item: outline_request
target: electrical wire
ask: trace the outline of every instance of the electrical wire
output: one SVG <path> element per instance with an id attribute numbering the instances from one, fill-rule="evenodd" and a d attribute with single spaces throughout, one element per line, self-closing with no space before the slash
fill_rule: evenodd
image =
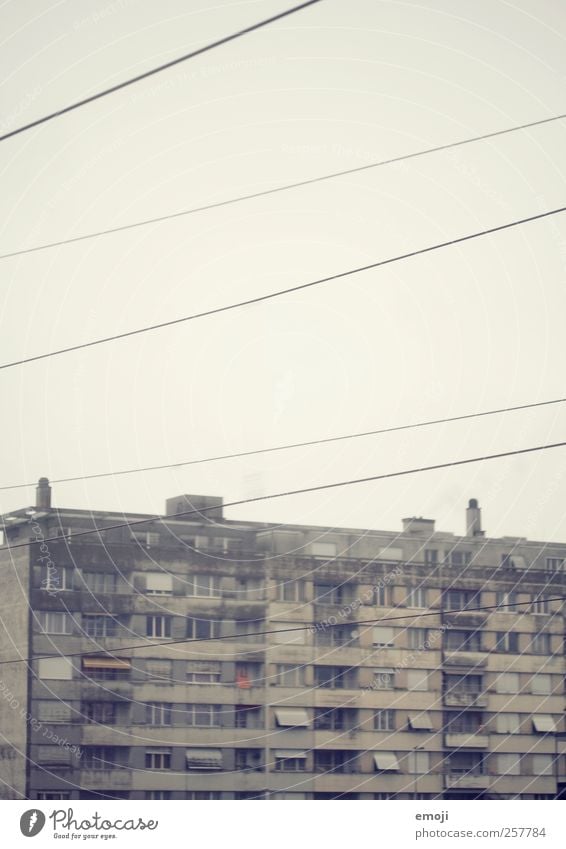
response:
<path id="1" fill-rule="evenodd" d="M 258 455 L 355 439 L 389 433 L 421 428 L 429 426 L 448 423 L 559 404 L 566 402 L 566 398 L 558 398 L 549 400 L 437 419 L 429 420 L 318 439 L 219 455 L 166 464 L 132 468 L 56 479 L 51 480 L 51 484 L 57 484 L 128 475 L 143 472 L 162 470 Z M 20 484 L 0 486 L 0 491 L 14 490 L 36 486 L 36 481 Z"/>
<path id="2" fill-rule="evenodd" d="M 215 315 L 256 304 L 261 303 L 327 283 L 428 253 L 496 233 L 562 213 L 566 210 L 566 206 L 555 209 L 479 231 L 382 260 L 330 275 L 319 279 L 241 301 L 117 334 L 105 337 L 2 364 L 0 370 L 7 369 L 107 343 Z"/>
<path id="3" fill-rule="evenodd" d="M 555 116 L 445 144 L 343 170 L 337 171 L 307 179 L 254 192 L 163 215 L 52 242 L 21 249 L 0 255 L 0 260 L 46 250 L 100 237 L 160 223 L 202 212 L 303 187 L 376 168 L 416 158 L 489 139 L 564 119 L 566 113 Z"/>
<path id="4" fill-rule="evenodd" d="M 172 60 L 82 99 L 8 132 L 0 136 L 1 142 L 84 106 L 182 63 L 282 19 L 310 6 L 317 4 L 322 0 L 307 0 L 302 3 L 240 30 Z"/>
<path id="5" fill-rule="evenodd" d="M 130 651 L 142 648 L 158 648 L 164 646 L 209 642 L 250 637 L 264 636 L 285 633 L 309 631 L 313 632 L 341 626 L 342 622 L 333 623 L 324 621 L 301 626 L 253 632 L 245 635 L 237 634 L 196 638 L 183 638 L 158 642 L 154 640 L 120 647 L 119 652 Z M 447 612 L 440 609 L 425 612 L 360 620 L 354 620 L 349 623 L 354 626 L 367 626 L 379 623 L 406 620 L 411 620 L 440 615 L 444 612 L 451 614 L 493 611 L 511 607 L 532 606 L 533 600 L 532 601 L 514 602 L 469 608 L 451 609 Z M 0 665 L 27 662 L 34 660 L 49 659 L 57 656 L 66 658 L 96 656 L 103 655 L 116 658 L 115 654 L 103 653 L 99 648 L 92 651 L 67 653 L 60 655 L 38 655 L 31 658 L 15 658 L 0 661 Z M 549 602 L 566 600 L 566 596 L 555 596 L 545 599 Z"/>
<path id="6" fill-rule="evenodd" d="M 461 466 L 484 461 L 528 454 L 551 449 L 566 447 L 566 441 L 548 444 L 453 461 L 343 481 L 336 482 L 243 499 L 224 503 L 222 507 L 230 507 L 266 501 L 294 495 L 309 493 L 410 475 L 425 472 Z M 76 538 L 123 528 L 130 528 L 155 522 L 163 523 L 194 515 L 201 516 L 208 511 L 218 509 L 217 504 L 175 513 L 173 516 L 154 515 L 129 522 L 122 522 L 67 534 L 63 537 L 67 541 Z M 61 541 L 61 537 L 46 537 L 39 540 L 0 546 L 0 553 L 54 541 Z M 11 527 L 6 522 L 6 517 L 2 517 L 5 530 Z"/>

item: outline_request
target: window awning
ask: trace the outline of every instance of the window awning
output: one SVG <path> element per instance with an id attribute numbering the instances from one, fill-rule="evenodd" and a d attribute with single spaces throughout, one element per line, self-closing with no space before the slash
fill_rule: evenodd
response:
<path id="1" fill-rule="evenodd" d="M 307 759 L 307 752 L 300 750 L 294 750 L 290 749 L 288 750 L 275 750 L 274 755 L 275 758 L 284 759 Z"/>
<path id="2" fill-rule="evenodd" d="M 432 730 L 432 724 L 430 716 L 427 711 L 419 714 L 409 715 L 409 724 L 412 730 Z"/>
<path id="3" fill-rule="evenodd" d="M 222 769 L 222 749 L 217 749 L 195 748 L 186 750 L 186 764 L 188 768 L 203 769 Z"/>
<path id="4" fill-rule="evenodd" d="M 555 732 L 556 726 L 554 719 L 551 715 L 533 715 L 533 724 L 535 732 Z"/>
<path id="5" fill-rule="evenodd" d="M 309 727 L 309 718 L 307 712 L 304 708 L 292 708 L 276 708 L 274 709 L 277 725 L 281 727 Z"/>
<path id="6" fill-rule="evenodd" d="M 129 660 L 109 657 L 85 657 L 82 662 L 83 668 L 92 669 L 114 669 L 129 670 L 131 667 L 131 661 Z"/>
<path id="7" fill-rule="evenodd" d="M 376 769 L 380 771 L 400 771 L 399 763 L 396 754 L 393 752 L 376 752 L 374 755 L 374 761 Z"/>

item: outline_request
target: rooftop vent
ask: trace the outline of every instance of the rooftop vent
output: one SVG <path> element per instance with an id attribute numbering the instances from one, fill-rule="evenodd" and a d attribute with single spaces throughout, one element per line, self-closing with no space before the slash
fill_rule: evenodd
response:
<path id="1" fill-rule="evenodd" d="M 485 534 L 482 529 L 481 514 L 481 508 L 479 508 L 477 499 L 473 498 L 469 500 L 468 507 L 466 511 L 466 535 L 472 537 L 483 537 Z"/>
<path id="2" fill-rule="evenodd" d="M 45 510 L 51 508 L 51 487 L 48 478 L 43 477 L 39 479 L 36 489 L 36 503 L 35 505 L 38 510 Z"/>

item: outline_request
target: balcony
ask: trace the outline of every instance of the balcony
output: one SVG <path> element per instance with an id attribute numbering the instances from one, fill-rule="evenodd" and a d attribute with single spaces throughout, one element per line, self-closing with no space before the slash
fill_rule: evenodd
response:
<path id="1" fill-rule="evenodd" d="M 487 654 L 475 651 L 456 650 L 446 652 L 443 661 L 443 665 L 448 667 L 453 666 L 464 666 L 472 668 L 479 668 L 484 667 L 487 663 Z"/>
<path id="2" fill-rule="evenodd" d="M 444 694 L 444 705 L 448 706 L 467 707 L 486 707 L 488 702 L 487 694 L 482 693 L 478 693 L 462 691 L 455 691 L 453 690 Z"/>
<path id="3" fill-rule="evenodd" d="M 488 735 L 476 733 L 448 733 L 446 736 L 446 747 L 451 748 L 487 748 L 489 744 L 489 739 Z"/>
<path id="4" fill-rule="evenodd" d="M 80 773 L 79 786 L 85 790 L 98 789 L 103 789 L 108 790 L 129 788 L 131 785 L 131 770 L 125 769 L 97 769 L 93 770 L 87 769 L 81 769 Z"/>
<path id="5" fill-rule="evenodd" d="M 445 785 L 446 789 L 467 789 L 476 790 L 488 789 L 490 785 L 490 776 L 481 774 L 463 773 L 453 773 L 445 776 Z"/>
<path id="6" fill-rule="evenodd" d="M 486 623 L 490 611 L 477 611 L 455 610 L 444 610 L 442 614 L 444 623 L 452 624 L 456 627 L 475 629 L 480 627 Z"/>

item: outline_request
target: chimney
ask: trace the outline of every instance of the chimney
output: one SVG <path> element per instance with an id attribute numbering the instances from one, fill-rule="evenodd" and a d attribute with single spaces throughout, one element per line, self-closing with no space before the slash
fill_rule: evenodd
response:
<path id="1" fill-rule="evenodd" d="M 36 508 L 39 510 L 47 510 L 51 508 L 51 487 L 48 478 L 43 477 L 39 479 L 36 489 Z"/>
<path id="2" fill-rule="evenodd" d="M 470 499 L 466 513 L 466 535 L 472 537 L 482 537 L 485 535 L 481 525 L 481 508 L 479 508 L 477 499 Z"/>

